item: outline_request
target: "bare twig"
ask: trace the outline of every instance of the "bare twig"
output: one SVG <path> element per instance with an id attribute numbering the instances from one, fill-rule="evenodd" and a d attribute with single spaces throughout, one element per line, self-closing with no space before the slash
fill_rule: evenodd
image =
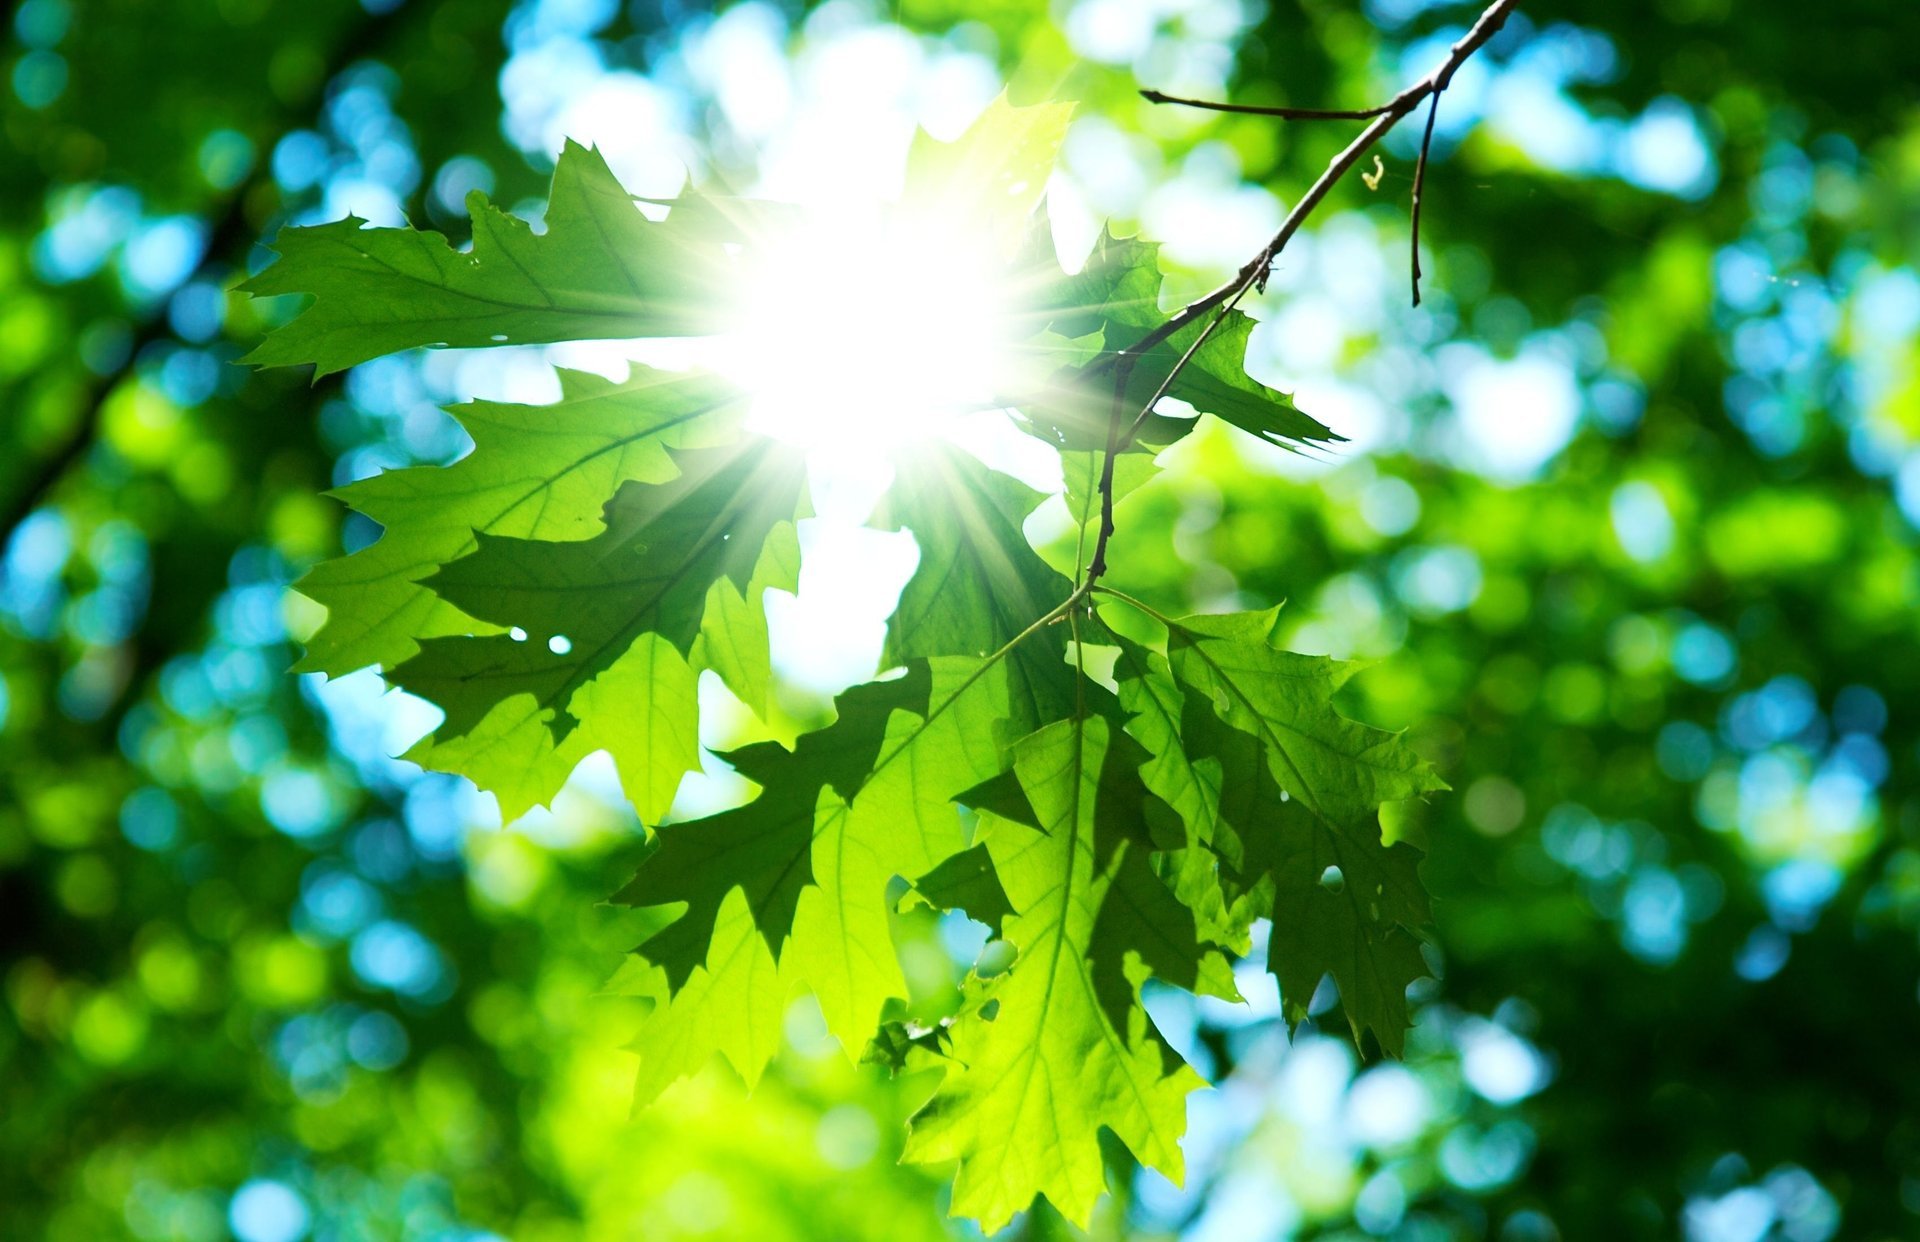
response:
<path id="1" fill-rule="evenodd" d="M 1419 252 L 1419 242 L 1424 181 L 1441 92 L 1436 90 L 1431 96 L 1426 123 L 1413 180 L 1410 233 L 1412 305 L 1417 308 L 1420 304 L 1420 281 L 1422 273 Z"/>
<path id="2" fill-rule="evenodd" d="M 1084 373 L 1091 377 L 1113 369 L 1122 375 L 1116 391 L 1124 393 L 1125 379 L 1139 359 L 1211 312 L 1215 319 L 1177 362 L 1153 398 L 1137 416 L 1124 437 L 1118 431 L 1125 407 L 1116 399 L 1101 482 L 1102 528 L 1095 555 L 1088 567 L 1087 583 L 1094 583 L 1105 569 L 1105 547 L 1113 528 L 1113 455 L 1123 450 L 1207 336 L 1250 289 L 1263 288 L 1274 261 L 1330 191 L 1388 131 L 1423 102 L 1444 91 L 1459 68 L 1502 29 L 1519 0 L 1494 0 L 1436 68 L 1377 109 L 1366 113 L 1373 121 L 1342 150 L 1307 190 L 1263 249 L 1220 286 L 1175 313 L 1131 347 L 1105 355 L 1089 364 Z M 1206 105 L 1164 97 L 1170 102 Z"/>
<path id="3" fill-rule="evenodd" d="M 1349 110 L 1302 108 L 1283 106 L 1237 104 L 1173 96 L 1154 89 L 1142 89 L 1138 93 L 1149 102 L 1156 104 L 1171 104 L 1216 112 L 1271 117 L 1286 120 L 1365 120 L 1384 114 L 1391 106 L 1390 104 L 1364 109 Z"/>
<path id="4" fill-rule="evenodd" d="M 1126 390 L 1137 358 L 1126 358 L 1115 366 L 1114 390 L 1101 475 L 1097 489 L 1101 499 L 1101 526 L 1082 587 L 1090 588 L 1105 573 L 1107 545 L 1115 528 L 1113 513 L 1113 483 L 1116 457 L 1121 450 L 1121 422 L 1125 407 Z M 1150 400 L 1146 407 L 1149 411 L 1154 403 Z"/>
<path id="5" fill-rule="evenodd" d="M 1253 284 L 1243 286 L 1221 306 L 1176 362 L 1154 393 L 1143 406 L 1119 441 L 1118 451 L 1124 451 L 1130 447 L 1138 433 L 1160 400 L 1166 396 L 1176 378 L 1192 360 L 1211 335 L 1225 320 Z"/>
<path id="6" fill-rule="evenodd" d="M 1479 17 L 1471 31 L 1451 48 L 1448 57 L 1435 71 L 1399 94 L 1373 122 L 1331 161 L 1328 167 L 1309 188 L 1262 251 L 1223 284 L 1175 313 L 1127 352 L 1143 355 L 1227 300 L 1243 286 L 1257 281 L 1331 189 L 1387 131 L 1431 94 L 1446 87 L 1457 68 L 1498 32 L 1519 0 L 1497 0 Z M 1097 374 L 1111 368 L 1119 354 L 1111 354 L 1090 364 L 1089 370 Z"/>

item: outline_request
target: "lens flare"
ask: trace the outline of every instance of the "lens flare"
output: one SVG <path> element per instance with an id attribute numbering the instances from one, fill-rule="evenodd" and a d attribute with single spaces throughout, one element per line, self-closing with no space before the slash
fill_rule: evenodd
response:
<path id="1" fill-rule="evenodd" d="M 776 239 L 763 239 L 745 256 L 736 327 L 725 341 L 723 369 L 753 395 L 752 428 L 809 451 L 871 455 L 939 434 L 955 415 L 995 407 L 1010 378 L 1016 316 L 1006 294 L 1006 258 L 948 223 L 883 215 L 851 216 L 843 211 L 808 218 Z"/>

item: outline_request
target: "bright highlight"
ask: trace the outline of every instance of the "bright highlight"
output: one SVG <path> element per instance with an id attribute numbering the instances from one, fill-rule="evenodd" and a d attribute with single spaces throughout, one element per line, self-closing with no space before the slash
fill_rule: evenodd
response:
<path id="1" fill-rule="evenodd" d="M 980 240 L 909 218 L 863 218 L 841 211 L 811 219 L 792 233 L 747 255 L 738 324 L 724 350 L 726 372 L 753 394 L 752 428 L 810 451 L 864 456 L 938 434 L 955 415 L 996 406 L 1011 379 L 1013 310 L 1006 297 L 1004 260 Z"/>

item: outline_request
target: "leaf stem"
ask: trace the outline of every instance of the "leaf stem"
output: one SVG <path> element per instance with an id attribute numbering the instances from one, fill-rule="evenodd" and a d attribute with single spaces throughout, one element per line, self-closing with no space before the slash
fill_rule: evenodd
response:
<path id="1" fill-rule="evenodd" d="M 887 765 L 919 737 L 949 707 L 965 694 L 987 672 L 1009 656 L 1021 644 L 1047 626 L 1067 615 L 1092 589 L 1090 582 L 1077 588 L 1066 598 L 990 654 L 937 706 L 929 702 L 929 710 L 918 728 L 898 742 L 893 749 L 877 759 L 869 771 L 876 772 Z"/>
<path id="2" fill-rule="evenodd" d="M 1177 628 L 1177 622 L 1138 598 L 1127 593 L 1108 586 L 1094 586 L 1092 592 L 1110 597 L 1134 609 L 1170 630 Z"/>

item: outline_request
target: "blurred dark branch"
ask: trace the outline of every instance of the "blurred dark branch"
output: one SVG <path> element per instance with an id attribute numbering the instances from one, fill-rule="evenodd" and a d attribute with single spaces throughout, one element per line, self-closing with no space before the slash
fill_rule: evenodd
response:
<path id="1" fill-rule="evenodd" d="M 1185 306 L 1131 347 L 1104 356 L 1086 367 L 1088 376 L 1114 371 L 1126 376 L 1139 359 L 1209 313 L 1215 318 L 1188 349 L 1124 434 L 1118 429 L 1125 410 L 1116 401 L 1101 482 L 1102 526 L 1089 569 L 1089 584 L 1105 569 L 1105 548 L 1113 529 L 1113 457 L 1127 448 L 1148 415 L 1204 341 L 1249 290 L 1263 290 L 1275 260 L 1330 191 L 1386 133 L 1424 101 L 1435 98 L 1447 88 L 1458 69 L 1502 29 L 1519 0 L 1494 0 L 1436 68 L 1372 113 L 1374 120 L 1341 151 L 1303 195 L 1262 250 L 1218 288 Z M 1427 139 L 1430 143 L 1433 117 L 1429 114 Z M 1419 176 L 1424 176 L 1424 144 Z"/>
<path id="2" fill-rule="evenodd" d="M 60 444 L 32 466 L 25 480 L 0 505 L 0 550 L 4 550 L 18 526 L 45 502 L 71 470 L 86 456 L 98 437 L 105 404 L 113 391 L 134 374 L 144 351 L 171 335 L 163 300 L 141 321 L 124 361 L 112 371 L 93 377 L 82 398 L 83 410 Z M 266 143 L 253 175 L 213 206 L 217 213 L 198 264 L 182 284 L 244 264 L 257 235 L 246 207 L 260 189 L 273 183 L 270 157 L 273 143 Z M 278 129 L 283 133 L 316 111 L 328 84 L 350 64 L 376 53 L 411 9 L 403 4 L 379 13 L 363 13 L 336 46 L 314 90 L 283 117 Z"/>

